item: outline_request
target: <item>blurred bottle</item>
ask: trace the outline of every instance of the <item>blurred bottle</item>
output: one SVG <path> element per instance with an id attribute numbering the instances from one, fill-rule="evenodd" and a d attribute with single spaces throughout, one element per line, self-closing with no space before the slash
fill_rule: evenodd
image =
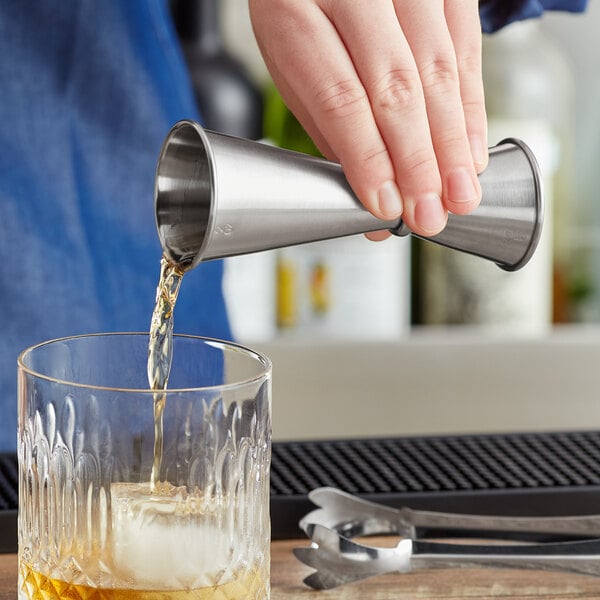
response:
<path id="1" fill-rule="evenodd" d="M 293 253 L 287 249 L 282 249 L 277 253 L 276 266 L 276 313 L 277 327 L 281 330 L 293 329 L 298 326 L 299 312 L 297 304 L 298 296 L 298 283 L 297 270 Z"/>
<path id="2" fill-rule="evenodd" d="M 303 338 L 326 337 L 330 339 L 363 340 L 394 340 L 407 333 L 410 323 L 410 244 L 408 240 L 393 238 L 380 243 L 371 242 L 361 235 L 281 249 L 278 254 L 277 284 L 277 321 L 280 332 L 288 337 Z M 281 147 L 315 155 L 320 152 L 282 100 L 272 83 L 265 93 L 265 137 Z"/>
<path id="3" fill-rule="evenodd" d="M 261 92 L 249 77 L 243 65 L 229 54 L 224 45 L 220 26 L 219 0 L 171 0 L 171 8 L 175 25 L 188 66 L 197 100 L 205 126 L 210 129 L 224 133 L 250 139 L 259 139 L 262 135 L 262 125 L 263 105 Z"/>
<path id="4" fill-rule="evenodd" d="M 521 271 L 509 273 L 474 257 L 443 250 L 432 244 L 420 243 L 418 251 L 419 305 L 421 313 L 418 317 L 425 324 L 470 324 L 506 332 L 522 334 L 541 334 L 548 330 L 553 320 L 553 278 L 555 270 L 560 268 L 564 242 L 553 227 L 557 213 L 563 208 L 560 195 L 568 188 L 570 143 L 568 129 L 573 85 L 569 68 L 559 49 L 541 32 L 539 20 L 514 23 L 494 35 L 484 37 L 483 54 L 483 71 L 490 147 L 507 137 L 520 137 L 531 147 L 538 160 L 542 173 L 546 205 L 543 234 L 534 257 Z"/>
<path id="5" fill-rule="evenodd" d="M 226 50 L 221 31 L 219 0 L 171 0 L 171 12 L 189 70 L 203 124 L 208 129 L 248 139 L 261 139 L 263 127 L 263 99 L 261 91 L 248 75 L 245 67 Z M 225 259 L 224 291 L 232 330 L 236 339 L 258 341 L 271 338 L 275 333 L 274 281 L 275 255 L 272 251 Z"/>

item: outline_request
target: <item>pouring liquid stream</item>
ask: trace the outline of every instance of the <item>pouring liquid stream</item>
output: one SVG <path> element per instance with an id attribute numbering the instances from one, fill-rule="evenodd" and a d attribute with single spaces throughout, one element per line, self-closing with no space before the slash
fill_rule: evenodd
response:
<path id="1" fill-rule="evenodd" d="M 183 272 L 176 266 L 170 263 L 163 257 L 160 264 L 160 276 L 157 288 L 155 307 L 151 318 L 148 353 L 147 371 L 150 389 L 157 390 L 154 396 L 154 427 L 155 431 L 153 464 L 151 473 L 150 486 L 151 493 L 156 492 L 160 481 L 163 447 L 163 416 L 167 395 L 166 391 L 171 367 L 173 350 L 173 329 L 174 323 L 173 314 L 183 276 Z"/>

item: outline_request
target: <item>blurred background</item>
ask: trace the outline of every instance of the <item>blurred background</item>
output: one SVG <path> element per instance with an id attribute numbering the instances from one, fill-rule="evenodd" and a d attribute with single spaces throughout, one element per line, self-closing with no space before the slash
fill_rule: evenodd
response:
<path id="1" fill-rule="evenodd" d="M 586 14 L 546 13 L 542 19 L 513 24 L 496 34 L 484 36 L 484 70 L 490 146 L 509 136 L 522 137 L 533 149 L 543 170 L 547 204 L 545 237 L 534 261 L 518 274 L 501 273 L 495 266 L 426 243 L 394 238 L 380 244 L 370 244 L 360 237 L 288 249 L 268 255 L 229 259 L 229 300 L 236 333 L 240 339 L 270 339 L 274 337 L 332 336 L 341 338 L 396 339 L 420 325 L 474 325 L 498 332 L 544 334 L 552 324 L 600 322 L 600 263 L 600 208 L 596 208 L 596 171 L 600 156 L 600 54 L 596 35 L 600 24 L 600 7 L 592 1 Z M 223 50 L 236 65 L 220 66 L 248 79 L 239 85 L 254 88 L 245 100 L 250 106 L 241 118 L 226 102 L 215 124 L 220 129 L 251 137 L 263 137 L 278 145 L 306 152 L 317 152 L 274 90 L 253 38 L 246 0 L 214 0 L 214 17 L 222 39 Z M 210 1 L 200 3 L 207 29 L 183 34 L 210 37 Z M 174 12 L 189 10 L 194 3 L 173 2 Z M 210 99 L 200 91 L 200 104 L 210 104 Z M 180 16 L 179 23 L 191 23 Z"/>
<path id="2" fill-rule="evenodd" d="M 234 334 L 238 340 L 266 350 L 275 364 L 275 437 L 292 438 L 443 432 L 587 428 L 600 426 L 596 373 L 600 347 L 600 208 L 597 201 L 597 176 L 600 160 L 600 53 L 599 48 L 600 6 L 592 0 L 585 15 L 546 14 L 542 19 L 516 23 L 484 39 L 484 71 L 490 147 L 506 137 L 520 137 L 531 146 L 541 166 L 546 194 L 546 219 L 541 245 L 532 261 L 518 273 L 505 273 L 492 264 L 420 241 L 396 238 L 373 244 L 361 236 L 227 259 L 225 289 Z M 270 80 L 252 34 L 246 0 L 172 1 L 172 7 L 196 88 L 197 97 L 208 128 L 268 142 L 296 150 L 315 153 L 316 149 L 282 102 Z M 323 417 L 315 424 L 315 409 Z"/>

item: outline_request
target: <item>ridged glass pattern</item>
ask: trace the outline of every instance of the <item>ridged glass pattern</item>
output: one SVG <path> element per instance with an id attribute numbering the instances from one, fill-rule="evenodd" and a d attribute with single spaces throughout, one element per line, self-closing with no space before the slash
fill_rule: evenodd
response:
<path id="1" fill-rule="evenodd" d="M 269 549 L 270 379 L 267 367 L 263 375 L 247 377 L 235 386 L 228 382 L 237 373 L 236 360 L 257 360 L 244 350 L 218 346 L 208 351 L 223 383 L 209 388 L 169 392 L 164 413 L 164 447 L 160 480 L 151 491 L 150 477 L 154 448 L 153 396 L 150 392 L 82 386 L 44 378 L 21 369 L 19 387 L 19 600 L 98 599 L 146 600 L 209 599 L 238 599 L 263 600 L 269 597 Z M 129 344 L 119 339 L 112 351 L 121 357 L 113 363 L 124 370 L 138 368 Z M 67 341 L 63 348 L 49 353 L 55 362 L 70 361 L 79 343 Z M 61 377 L 82 376 L 84 382 L 100 376 L 80 374 L 84 362 L 80 355 Z M 109 346 L 113 339 L 106 335 L 99 345 Z M 185 352 L 189 340 L 173 353 Z M 54 376 L 59 367 L 48 367 Z"/>

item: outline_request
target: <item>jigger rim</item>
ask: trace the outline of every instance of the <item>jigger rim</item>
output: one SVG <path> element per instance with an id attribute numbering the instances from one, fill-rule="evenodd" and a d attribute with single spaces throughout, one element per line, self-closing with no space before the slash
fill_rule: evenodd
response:
<path id="1" fill-rule="evenodd" d="M 544 189 L 539 164 L 535 156 L 529 146 L 522 140 L 518 138 L 510 137 L 502 140 L 496 144 L 499 146 L 503 144 L 513 144 L 519 147 L 523 152 L 531 166 L 532 182 L 533 182 L 535 203 L 534 207 L 535 213 L 535 221 L 533 225 L 529 243 L 522 257 L 515 264 L 495 263 L 502 269 L 510 272 L 519 270 L 525 266 L 530 260 L 534 254 L 539 243 L 543 227 L 545 206 L 544 193 Z"/>
<path id="2" fill-rule="evenodd" d="M 163 253 L 168 260 L 185 272 L 191 270 L 200 263 L 210 242 L 212 236 L 215 219 L 215 204 L 218 198 L 217 187 L 217 180 L 215 172 L 215 158 L 212 145 L 203 126 L 196 121 L 189 119 L 184 119 L 175 123 L 169 131 L 162 144 L 157 163 L 154 186 L 154 205 L 156 228 Z M 202 163 L 207 167 L 207 198 L 201 202 L 194 202 L 195 206 L 202 205 L 208 213 L 204 221 L 204 228 L 200 235 L 196 227 L 193 237 L 202 237 L 200 241 L 189 237 L 185 238 L 186 250 L 184 254 L 177 253 L 168 234 L 169 226 L 162 221 L 166 192 L 161 186 L 162 178 L 165 174 L 160 171 L 166 168 L 166 156 L 171 152 L 179 134 L 185 129 L 193 131 L 196 135 L 204 153 Z M 188 185 L 193 179 L 190 173 L 185 180 Z M 194 168 L 201 162 L 198 158 L 194 162 Z M 186 191 L 191 194 L 191 189 Z"/>

